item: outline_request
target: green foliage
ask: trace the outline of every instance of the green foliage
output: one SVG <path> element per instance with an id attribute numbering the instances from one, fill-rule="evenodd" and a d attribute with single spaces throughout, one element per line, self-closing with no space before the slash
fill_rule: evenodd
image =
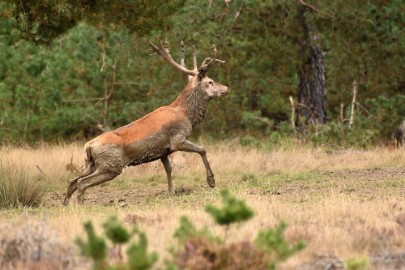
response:
<path id="1" fill-rule="evenodd" d="M 78 237 L 75 243 L 79 246 L 82 255 L 91 259 L 93 263 L 93 269 L 100 270 L 107 269 L 114 270 L 112 269 L 144 270 L 151 269 L 158 259 L 158 255 L 155 251 L 149 254 L 147 250 L 148 246 L 147 238 L 145 233 L 141 231 L 135 226 L 131 233 L 123 225 L 116 217 L 111 217 L 103 224 L 104 232 L 107 237 L 118 250 L 119 259 L 122 260 L 121 255 L 121 245 L 128 244 L 127 253 L 127 261 L 125 262 L 121 261 L 115 264 L 110 263 L 107 257 L 107 253 L 108 245 L 106 239 L 102 236 L 97 236 L 91 222 L 87 222 L 83 225 L 87 236 L 87 242 Z M 131 240 L 134 235 L 138 239 L 131 242 Z"/>
<path id="2" fill-rule="evenodd" d="M 273 229 L 268 229 L 264 231 L 260 231 L 257 236 L 255 242 L 257 246 L 261 249 L 265 250 L 269 255 L 271 259 L 271 264 L 273 268 L 276 262 L 282 261 L 290 257 L 296 253 L 304 248 L 305 246 L 303 242 L 299 242 L 291 246 L 284 237 L 284 233 L 288 225 L 282 221 L 281 221 L 277 227 Z"/>
<path id="3" fill-rule="evenodd" d="M 368 269 L 370 266 L 370 262 L 368 257 L 361 257 L 359 258 L 353 258 L 345 260 L 344 263 L 345 269 L 350 270 L 361 270 Z"/>
<path id="4" fill-rule="evenodd" d="M 213 218 L 217 224 L 222 225 L 229 225 L 235 223 L 242 222 L 248 220 L 253 217 L 254 213 L 246 204 L 243 200 L 240 200 L 230 194 L 228 190 L 224 189 L 220 191 L 222 199 L 222 208 L 218 208 L 214 206 L 210 205 L 206 206 L 206 210 Z"/>
<path id="5" fill-rule="evenodd" d="M 12 168 L 6 165 L 0 160 L 0 208 L 34 207 L 36 207 L 40 205 L 43 199 L 44 193 L 44 186 L 41 182 L 41 178 L 35 179 L 31 179 L 27 173 L 26 174 L 25 168 Z"/>
<path id="6" fill-rule="evenodd" d="M 6 11 L 1 15 L 15 18 L 17 23 L 16 25 L 21 31 L 26 39 L 32 42 L 41 43 L 49 43 L 56 37 L 66 32 L 78 23 L 82 21 L 102 29 L 106 29 L 115 31 L 125 29 L 131 32 L 135 32 L 142 35 L 149 33 L 152 29 L 166 29 L 168 26 L 168 19 L 177 9 L 183 5 L 184 1 L 180 0 L 163 1 L 159 0 L 152 2 L 137 0 L 130 0 L 118 2 L 97 0 L 95 1 L 75 1 L 67 0 L 49 1 L 43 0 L 39 1 L 35 0 L 20 1 L 2 0 L 2 2 L 10 3 Z"/>
<path id="7" fill-rule="evenodd" d="M 183 245 L 188 239 L 197 238 L 203 238 L 210 241 L 211 242 L 215 242 L 220 243 L 221 241 L 219 237 L 213 236 L 211 232 L 206 228 L 200 229 L 200 230 L 196 228 L 194 224 L 185 216 L 182 216 L 180 220 L 180 226 L 175 232 L 173 236 L 178 240 L 179 245 Z"/>
<path id="8" fill-rule="evenodd" d="M 277 263 L 287 259 L 305 246 L 300 242 L 292 246 L 285 239 L 283 234 L 287 226 L 282 221 L 278 227 L 261 232 L 257 236 L 255 243 L 248 241 L 236 242 L 229 244 L 212 234 L 208 228 L 198 229 L 188 218 L 183 216 L 180 220 L 180 225 L 173 235 L 178 241 L 179 249 L 172 249 L 173 261 L 168 261 L 165 266 L 167 270 L 184 269 L 228 269 L 257 269 L 274 268 Z M 86 242 L 79 237 L 76 242 L 84 256 L 89 257 L 93 262 L 93 269 L 101 270 L 106 269 L 113 270 L 143 270 L 152 269 L 159 257 L 156 252 L 148 253 L 148 242 L 146 234 L 135 226 L 130 233 L 116 217 L 111 217 L 103 224 L 104 232 L 107 237 L 115 247 L 121 248 L 121 245 L 128 244 L 126 261 L 122 260 L 119 252 L 120 261 L 112 265 L 107 257 L 108 244 L 105 238 L 96 234 L 91 222 L 84 223 L 84 227 L 87 237 Z M 243 201 L 236 198 L 227 191 L 220 191 L 224 202 L 222 209 L 207 207 L 215 212 L 212 216 L 218 225 L 229 224 L 246 220 L 253 216 L 253 212 Z M 135 236 L 136 240 L 130 240 Z"/>
<path id="9" fill-rule="evenodd" d="M 242 115 L 241 124 L 246 127 L 246 128 L 255 130 L 256 129 L 261 129 L 265 131 L 266 130 L 273 126 L 273 123 L 269 118 L 261 116 L 261 112 L 259 111 L 255 111 L 251 112 L 247 111 L 249 112 L 245 112 Z"/>
<path id="10" fill-rule="evenodd" d="M 76 238 L 76 243 L 79 247 L 82 255 L 91 258 L 93 262 L 93 269 L 98 270 L 107 269 L 107 246 L 106 242 L 104 238 L 96 235 L 94 228 L 91 222 L 86 222 L 83 226 L 87 236 L 87 240 L 86 242 L 80 238 Z"/>
<path id="11" fill-rule="evenodd" d="M 369 110 L 370 115 L 361 116 L 359 120 L 358 126 L 363 129 L 368 129 L 373 131 L 377 134 L 376 138 L 391 138 L 395 130 L 400 124 L 404 119 L 405 113 L 405 109 L 403 105 L 405 101 L 405 95 L 401 94 L 397 94 L 388 98 L 385 94 L 375 98 L 370 98 L 366 100 L 365 104 Z M 367 119 L 363 119 L 367 117 Z"/>
<path id="12" fill-rule="evenodd" d="M 276 228 L 263 231 L 258 233 L 254 244 L 249 241 L 236 242 L 230 244 L 226 244 L 225 240 L 219 241 L 206 227 L 202 230 L 198 230 L 192 222 L 186 217 L 182 217 L 180 226 L 173 236 L 179 240 L 180 249 L 174 252 L 175 261 L 180 269 L 193 269 L 197 267 L 203 269 L 275 269 L 278 263 L 285 260 L 304 248 L 302 241 L 292 245 L 285 239 L 284 235 L 287 225 L 282 221 Z M 229 225 L 236 222 L 240 222 L 249 219 L 253 216 L 253 211 L 241 200 L 233 196 L 226 190 L 222 190 L 221 195 L 223 200 L 223 204 L 222 208 L 218 208 L 208 205 L 206 209 L 218 225 Z"/>
<path id="13" fill-rule="evenodd" d="M 144 270 L 151 269 L 160 256 L 155 252 L 148 254 L 147 250 L 148 244 L 147 238 L 144 232 L 140 232 L 138 228 L 134 228 L 134 234 L 138 236 L 138 240 L 137 243 L 133 243 L 129 246 L 127 251 L 128 259 L 128 269 L 135 270 Z"/>
<path id="14" fill-rule="evenodd" d="M 104 230 L 106 235 L 111 242 L 115 244 L 123 244 L 128 242 L 131 237 L 131 236 L 129 232 L 117 218 L 117 217 L 113 216 L 108 219 L 103 225 Z"/>
<path id="15" fill-rule="evenodd" d="M 239 137 L 239 144 L 243 146 L 257 147 L 261 147 L 261 142 L 252 136 L 248 135 L 243 136 Z"/>
<path id="16" fill-rule="evenodd" d="M 173 59 L 178 59 L 178 43 L 184 39 L 186 46 L 186 64 L 190 66 L 191 44 L 197 45 L 199 61 L 209 55 L 210 44 L 215 43 L 218 49 L 218 58 L 226 60 L 226 64 L 216 66 L 208 75 L 233 89 L 231 94 L 211 103 L 205 121 L 198 126 L 194 133 L 226 138 L 233 134 L 242 134 L 241 144 L 263 147 L 248 138 L 272 137 L 268 144 L 289 143 L 286 137 L 296 138 L 290 124 L 291 109 L 288 97 L 296 96 L 298 83 L 298 68 L 304 58 L 298 44 L 302 37 L 302 28 L 297 17 L 297 1 L 232 0 L 227 6 L 223 1 L 213 1 L 208 9 L 208 1 L 158 1 L 153 2 L 134 0 L 117 3 L 109 1 L 17 1 L 3 0 L 0 4 L 2 11 L 0 18 L 0 143 L 33 143 L 38 141 L 73 140 L 93 137 L 100 132 L 97 127 L 105 118 L 111 128 L 124 125 L 173 100 L 185 84 L 187 80 L 159 57 L 150 57 L 144 40 L 130 33 L 149 34 L 152 39 L 163 32 L 168 35 Z M 324 55 L 327 74 L 326 81 L 328 92 L 328 125 L 317 130 L 310 128 L 297 139 L 310 143 L 361 147 L 390 140 L 395 127 L 405 116 L 403 105 L 404 70 L 405 18 L 401 9 L 402 1 L 343 1 L 333 2 L 321 0 L 314 4 L 320 12 L 305 12 L 306 20 L 315 26 Z M 352 95 L 352 80 L 358 81 L 357 109 L 353 128 L 349 131 L 345 125 L 340 126 L 340 107 L 344 105 L 344 119 L 348 118 Z M 104 117 L 103 97 L 105 88 L 111 89 L 114 72 L 116 76 L 115 89 L 109 104 L 108 115 Z M 100 72 L 103 61 L 102 39 L 105 29 L 107 34 L 105 53 L 106 70 Z M 33 45 L 31 41 L 49 43 L 47 47 Z"/>

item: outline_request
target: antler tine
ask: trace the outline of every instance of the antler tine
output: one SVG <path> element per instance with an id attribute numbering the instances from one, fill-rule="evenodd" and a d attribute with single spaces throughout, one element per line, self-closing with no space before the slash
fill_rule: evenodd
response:
<path id="1" fill-rule="evenodd" d="M 169 43 L 167 37 L 165 37 L 165 40 L 163 44 L 162 44 L 165 49 L 166 50 L 168 54 L 170 54 L 169 51 Z"/>
<path id="2" fill-rule="evenodd" d="M 198 70 L 197 61 L 196 48 L 193 44 L 193 68 L 196 72 Z"/>
<path id="3" fill-rule="evenodd" d="M 181 51 L 180 55 L 181 57 L 180 61 L 181 67 L 182 65 L 185 69 L 185 48 L 184 41 L 181 41 L 180 43 Z M 190 80 L 195 76 L 188 75 L 188 80 Z M 197 70 L 194 71 L 198 72 Z"/>
<path id="4" fill-rule="evenodd" d="M 212 47 L 211 57 L 204 59 L 204 60 L 200 68 L 198 69 L 203 72 L 205 72 L 206 71 L 217 63 L 225 63 L 225 61 L 214 58 L 216 57 L 217 48 L 216 50 L 216 46 L 215 43 Z"/>
<path id="5" fill-rule="evenodd" d="M 215 59 L 217 51 L 216 46 L 215 44 L 212 45 L 212 49 L 211 58 L 214 59 Z"/>
<path id="6" fill-rule="evenodd" d="M 158 46 L 154 44 L 148 39 L 147 40 L 147 41 L 151 47 L 156 53 L 160 55 L 168 62 L 179 70 L 191 76 L 195 76 L 199 73 L 196 71 L 190 70 L 181 65 L 174 61 L 169 52 L 168 47 L 168 43 L 166 39 L 165 43 L 164 45 L 158 36 Z"/>
<path id="7" fill-rule="evenodd" d="M 184 68 L 185 66 L 185 48 L 184 41 L 181 41 L 180 43 L 181 49 L 180 58 L 181 56 L 180 63 Z"/>

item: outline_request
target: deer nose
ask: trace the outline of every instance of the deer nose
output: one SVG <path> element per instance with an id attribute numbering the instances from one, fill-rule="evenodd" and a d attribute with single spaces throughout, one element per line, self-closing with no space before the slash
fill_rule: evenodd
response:
<path id="1" fill-rule="evenodd" d="M 229 89 L 227 89 L 229 88 L 225 89 L 221 91 L 220 92 L 220 96 L 224 96 L 228 94 L 229 93 Z"/>

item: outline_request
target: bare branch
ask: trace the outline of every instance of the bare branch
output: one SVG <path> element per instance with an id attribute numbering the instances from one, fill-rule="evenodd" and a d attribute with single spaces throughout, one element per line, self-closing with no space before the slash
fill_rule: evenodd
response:
<path id="1" fill-rule="evenodd" d="M 290 99 L 291 109 L 291 124 L 294 131 L 295 134 L 297 132 L 295 124 L 295 106 L 294 101 L 292 96 L 290 96 L 289 99 Z"/>
<path id="2" fill-rule="evenodd" d="M 309 8 L 310 9 L 315 12 L 319 12 L 319 10 L 314 6 L 307 3 L 302 0 L 298 0 L 299 3 L 305 7 Z"/>
<path id="3" fill-rule="evenodd" d="M 363 107 L 360 103 L 356 102 L 355 103 L 358 107 L 359 108 L 366 112 L 367 113 L 369 118 L 373 117 L 373 116 L 364 106 Z"/>
<path id="4" fill-rule="evenodd" d="M 127 81 L 129 82 L 125 81 L 119 81 L 114 84 L 116 85 L 142 85 L 142 83 L 134 81 Z"/>
<path id="5" fill-rule="evenodd" d="M 36 167 L 40 172 L 41 174 L 45 176 L 46 175 L 42 169 L 41 169 L 39 165 L 36 165 Z"/>
<path id="6" fill-rule="evenodd" d="M 103 31 L 102 48 L 102 65 L 100 71 L 103 73 L 107 66 L 106 59 L 106 47 L 107 35 L 107 31 L 105 30 Z"/>
<path id="7" fill-rule="evenodd" d="M 90 98 L 80 99 L 76 99 L 64 100 L 63 102 L 67 103 L 68 102 L 82 102 L 95 101 L 99 101 L 104 99 L 104 97 L 98 97 L 96 98 Z"/>
<path id="8" fill-rule="evenodd" d="M 343 123 L 344 121 L 344 104 L 342 103 L 340 103 L 340 122 Z"/>
<path id="9" fill-rule="evenodd" d="M 355 79 L 353 82 L 353 96 L 351 108 L 351 111 L 349 123 L 349 128 L 350 130 L 352 126 L 354 121 L 354 107 L 356 102 L 357 88 L 357 83 Z"/>

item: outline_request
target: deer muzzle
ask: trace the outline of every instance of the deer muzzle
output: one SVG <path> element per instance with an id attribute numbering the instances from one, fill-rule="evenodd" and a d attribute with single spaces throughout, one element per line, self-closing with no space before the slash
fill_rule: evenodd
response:
<path id="1" fill-rule="evenodd" d="M 224 86 L 223 86 L 218 90 L 219 96 L 223 96 L 227 95 L 230 91 L 230 89 L 228 87 Z"/>

